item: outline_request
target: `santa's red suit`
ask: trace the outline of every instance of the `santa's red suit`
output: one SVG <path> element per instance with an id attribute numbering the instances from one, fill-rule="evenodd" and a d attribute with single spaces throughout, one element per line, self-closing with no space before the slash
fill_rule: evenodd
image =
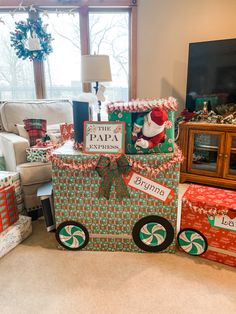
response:
<path id="1" fill-rule="evenodd" d="M 147 148 L 151 149 L 158 145 L 158 144 L 164 140 L 165 134 L 165 122 L 168 121 L 168 116 L 165 110 L 159 109 L 160 108 L 155 108 L 144 117 L 144 123 L 142 127 L 142 134 L 141 138 L 139 138 L 135 144 L 135 146 L 139 146 L 143 148 Z"/>

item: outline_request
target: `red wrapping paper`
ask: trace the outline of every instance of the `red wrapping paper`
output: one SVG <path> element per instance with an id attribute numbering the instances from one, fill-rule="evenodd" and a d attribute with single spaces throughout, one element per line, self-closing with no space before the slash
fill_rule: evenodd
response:
<path id="1" fill-rule="evenodd" d="M 190 185 L 183 197 L 182 201 L 181 230 L 186 228 L 190 229 L 194 229 L 200 232 L 207 239 L 208 249 L 200 256 L 205 258 L 236 267 L 236 191 L 225 190 L 211 187 L 196 185 Z"/>
<path id="2" fill-rule="evenodd" d="M 14 186 L 8 186 L 6 187 L 0 188 L 0 232 L 1 232 L 6 229 L 11 225 L 15 223 L 18 219 L 18 215 L 17 210 L 16 203 L 15 199 Z"/>
<path id="3" fill-rule="evenodd" d="M 64 142 L 70 140 L 74 138 L 74 125 L 71 123 L 65 123 L 60 125 L 61 138 L 62 142 Z"/>

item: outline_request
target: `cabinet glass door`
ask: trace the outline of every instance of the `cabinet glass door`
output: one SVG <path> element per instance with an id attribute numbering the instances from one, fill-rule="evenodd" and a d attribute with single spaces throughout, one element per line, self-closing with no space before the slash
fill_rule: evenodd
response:
<path id="1" fill-rule="evenodd" d="M 190 152 L 188 162 L 188 170 L 189 172 L 201 175 L 202 174 L 206 174 L 212 176 L 220 176 L 222 160 L 222 152 L 224 141 L 224 132 L 212 132 L 196 130 L 190 130 L 190 148 L 189 146 Z"/>
<path id="2" fill-rule="evenodd" d="M 225 161 L 224 176 L 225 178 L 229 178 L 236 179 L 236 133 L 229 133 L 227 134 L 226 143 L 226 150 L 224 156 Z"/>

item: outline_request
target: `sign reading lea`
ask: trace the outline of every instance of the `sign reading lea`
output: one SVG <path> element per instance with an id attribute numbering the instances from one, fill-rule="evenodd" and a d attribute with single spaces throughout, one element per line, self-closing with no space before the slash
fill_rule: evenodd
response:
<path id="1" fill-rule="evenodd" d="M 96 154 L 96 153 L 119 154 L 125 154 L 125 122 L 102 122 L 86 121 L 84 124 L 84 153 L 92 153 Z"/>

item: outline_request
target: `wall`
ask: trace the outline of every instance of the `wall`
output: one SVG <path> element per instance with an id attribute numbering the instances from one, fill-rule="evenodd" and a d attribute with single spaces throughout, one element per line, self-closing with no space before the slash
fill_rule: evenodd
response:
<path id="1" fill-rule="evenodd" d="M 138 97 L 160 97 L 172 95 L 178 99 L 180 105 L 179 112 L 184 108 L 186 88 L 188 53 L 188 43 L 192 42 L 231 38 L 236 38 L 236 0 L 138 0 Z"/>

